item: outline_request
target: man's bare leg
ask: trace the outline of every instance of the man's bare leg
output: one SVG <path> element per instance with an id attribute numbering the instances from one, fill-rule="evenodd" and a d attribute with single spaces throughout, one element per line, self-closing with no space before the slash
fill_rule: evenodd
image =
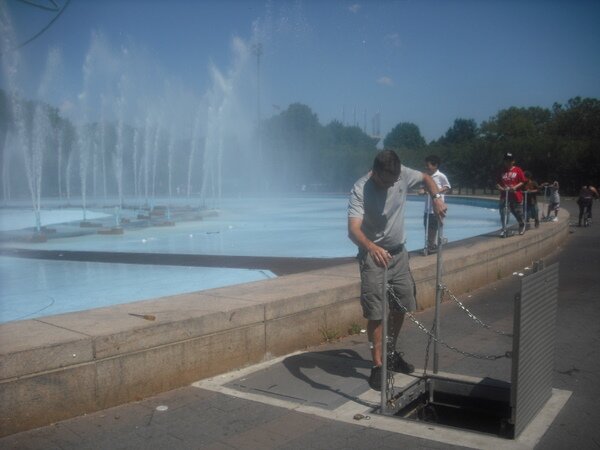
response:
<path id="1" fill-rule="evenodd" d="M 373 363 L 374 366 L 382 366 L 382 320 L 369 320 L 367 324 L 367 335 L 369 340 L 373 346 L 371 350 Z M 403 324 L 405 313 L 390 312 L 389 324 L 388 329 L 392 339 L 393 347 L 395 350 L 400 330 Z"/>

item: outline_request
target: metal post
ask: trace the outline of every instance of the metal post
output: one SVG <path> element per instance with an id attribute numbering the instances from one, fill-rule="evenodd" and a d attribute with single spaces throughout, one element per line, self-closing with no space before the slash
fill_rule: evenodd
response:
<path id="1" fill-rule="evenodd" d="M 387 292 L 387 265 L 384 269 L 382 288 L 382 303 L 383 301 L 382 309 L 383 313 L 382 320 L 381 353 L 382 357 L 381 376 L 381 397 L 380 410 L 381 414 L 385 414 L 387 401 L 387 349 L 388 327 L 389 308 Z"/>
<path id="2" fill-rule="evenodd" d="M 527 199 L 528 193 L 526 190 L 522 193 L 524 193 L 523 205 L 524 211 L 524 221 L 527 229 L 528 227 L 528 206 Z"/>
<path id="3" fill-rule="evenodd" d="M 442 265 L 443 235 L 443 223 L 438 217 L 438 241 L 437 256 L 436 279 L 435 319 L 435 328 L 434 333 L 435 336 L 433 352 L 433 371 L 435 375 L 438 371 L 438 362 L 439 358 L 438 351 L 438 341 L 440 338 L 440 310 L 443 291 L 442 281 L 443 269 Z"/>
<path id="4" fill-rule="evenodd" d="M 544 202 L 542 205 L 542 215 L 541 219 L 544 220 L 548 217 L 546 215 L 546 211 L 547 205 L 546 207 L 547 201 L 547 192 L 548 186 L 544 186 L 544 194 L 543 199 L 544 197 Z"/>
<path id="5" fill-rule="evenodd" d="M 426 256 L 428 255 L 428 239 L 429 217 L 429 212 L 430 196 L 426 194 L 425 205 L 425 235 L 424 244 L 423 255 Z"/>
<path id="6" fill-rule="evenodd" d="M 507 230 L 508 222 L 508 198 L 509 192 L 507 188 L 505 188 L 505 199 L 504 210 L 503 221 L 502 225 L 505 239 L 507 236 L 508 238 L 508 228 Z"/>
<path id="7" fill-rule="evenodd" d="M 263 54 L 263 50 L 262 43 L 258 42 L 253 46 L 253 50 L 256 56 L 256 75 L 257 79 L 256 83 L 256 87 L 257 129 L 257 154 L 258 165 L 260 173 L 264 173 L 263 160 L 262 137 L 261 114 L 261 108 L 260 77 L 260 59 Z M 259 189 L 263 190 L 262 189 L 263 186 L 259 185 Z"/>

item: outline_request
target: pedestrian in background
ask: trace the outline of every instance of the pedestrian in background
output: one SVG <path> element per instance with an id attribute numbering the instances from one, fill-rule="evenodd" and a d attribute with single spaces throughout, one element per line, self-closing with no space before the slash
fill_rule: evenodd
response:
<path id="1" fill-rule="evenodd" d="M 592 207 L 594 198 L 598 198 L 599 196 L 598 190 L 588 182 L 581 188 L 579 194 L 578 198 L 577 203 L 579 207 L 579 215 L 578 226 L 582 227 L 582 221 L 584 213 L 588 213 L 590 221 L 592 217 Z"/>
<path id="2" fill-rule="evenodd" d="M 539 186 L 537 182 L 532 178 L 532 174 L 529 170 L 524 172 L 526 182 L 524 186 L 524 190 L 527 194 L 526 209 L 526 220 L 528 226 L 529 220 L 534 219 L 534 224 L 535 228 L 539 228 L 539 212 L 538 208 L 537 195 L 539 192 Z"/>
<path id="3" fill-rule="evenodd" d="M 506 203 L 508 203 L 508 210 L 513 214 L 519 225 L 519 234 L 522 235 L 525 231 L 525 224 L 523 220 L 523 195 L 520 189 L 525 183 L 526 179 L 524 173 L 521 168 L 515 165 L 515 158 L 512 152 L 507 152 L 503 158 L 503 163 L 504 169 L 495 187 L 500 191 L 500 201 L 499 206 L 500 216 L 503 227 L 500 237 L 506 237 L 507 230 L 505 226 L 508 220 L 506 215 L 509 211 L 505 211 Z"/>
<path id="4" fill-rule="evenodd" d="M 543 186 L 547 186 L 549 190 L 549 198 L 547 211 L 546 220 L 554 222 L 558 221 L 558 214 L 560 207 L 560 203 L 559 184 L 557 180 L 552 183 L 544 183 Z M 551 212 L 554 212 L 554 217 L 551 217 Z"/>
<path id="5" fill-rule="evenodd" d="M 437 250 L 437 243 L 438 223 L 437 216 L 434 212 L 432 202 L 430 197 L 426 197 L 425 203 L 424 220 L 424 225 L 427 235 L 427 253 L 435 253 Z M 439 192 L 442 196 L 442 200 L 446 201 L 444 194 L 448 192 L 451 188 L 451 186 L 446 175 L 439 170 L 441 159 L 436 155 L 430 155 L 425 158 L 425 173 L 431 176 L 437 187 Z"/>

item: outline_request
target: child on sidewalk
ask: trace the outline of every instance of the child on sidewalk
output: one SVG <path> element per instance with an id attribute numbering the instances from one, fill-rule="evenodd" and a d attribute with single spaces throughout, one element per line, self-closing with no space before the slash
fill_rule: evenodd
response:
<path id="1" fill-rule="evenodd" d="M 544 183 L 543 186 L 548 186 L 549 190 L 549 200 L 546 220 L 549 221 L 556 222 L 558 219 L 558 213 L 560 206 L 559 184 L 557 180 L 552 183 Z M 551 217 L 551 212 L 554 212 L 554 217 Z"/>

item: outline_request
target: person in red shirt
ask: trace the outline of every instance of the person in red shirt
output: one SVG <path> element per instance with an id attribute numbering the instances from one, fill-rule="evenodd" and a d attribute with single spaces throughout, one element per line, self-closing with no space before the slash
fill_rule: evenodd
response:
<path id="1" fill-rule="evenodd" d="M 515 165 L 515 159 L 513 153 L 505 153 L 503 160 L 504 170 L 496 185 L 497 189 L 501 192 L 499 206 L 500 216 L 503 227 L 501 237 L 506 237 L 505 220 L 505 196 L 508 195 L 508 205 L 509 209 L 519 224 L 519 235 L 524 234 L 526 227 L 523 218 L 523 195 L 520 189 L 527 181 L 522 169 Z"/>

